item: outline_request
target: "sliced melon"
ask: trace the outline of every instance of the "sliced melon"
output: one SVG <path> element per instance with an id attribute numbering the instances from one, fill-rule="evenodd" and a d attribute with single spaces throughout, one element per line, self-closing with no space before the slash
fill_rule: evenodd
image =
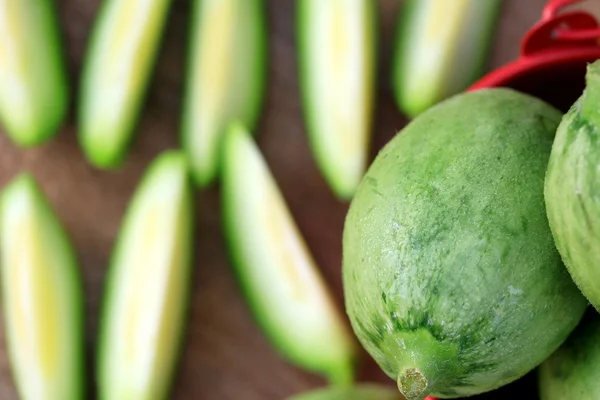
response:
<path id="1" fill-rule="evenodd" d="M 493 35 L 500 13 L 502 0 L 406 0 L 400 12 L 393 63 L 393 87 L 396 100 L 401 111 L 412 118 L 444 99 L 464 90 L 478 79 L 485 71 L 487 59 L 492 47 Z"/>
<path id="2" fill-rule="evenodd" d="M 6 134 L 16 145 L 26 148 L 41 144 L 56 135 L 66 116 L 68 105 L 68 86 L 59 27 L 53 1 L 49 0 L 26 1 L 0 0 L 0 121 Z"/>
<path id="3" fill-rule="evenodd" d="M 345 387 L 328 387 L 316 389 L 291 396 L 286 400 L 404 400 L 397 388 L 386 385 L 371 383 L 361 383 L 353 386 Z"/>
<path id="4" fill-rule="evenodd" d="M 337 308 L 301 235 L 268 167 L 250 133 L 240 123 L 233 123 L 227 133 L 224 144 L 224 159 L 222 181 L 222 193 L 225 231 L 234 269 L 251 310 L 259 326 L 280 354 L 299 367 L 324 375 L 334 384 L 345 384 L 353 380 L 357 347 L 352 334 Z"/>
<path id="5" fill-rule="evenodd" d="M 79 137 L 83 152 L 91 164 L 102 169 L 116 168 L 123 162 L 134 133 L 149 84 L 170 6 L 172 0 L 104 0 L 93 28 L 87 52 L 84 59 L 79 97 Z"/>
<path id="6" fill-rule="evenodd" d="M 258 120 L 265 90 L 267 45 L 266 30 L 266 11 L 262 0 L 194 0 L 187 75 L 186 79 L 182 129 L 182 144 L 188 155 L 195 181 L 201 188 L 209 185 L 217 178 L 220 162 L 220 147 L 224 131 L 231 120 L 239 120 L 253 130 Z"/>
<path id="7" fill-rule="evenodd" d="M 128 399 L 143 400 L 166 399 L 176 366 L 190 293 L 190 285 L 193 218 L 192 213 L 191 185 L 184 156 L 177 151 L 169 150 L 157 157 L 149 167 L 129 205 L 117 241 L 105 288 L 105 295 L 100 324 L 98 380 L 100 399 L 111 400 Z"/>
<path id="8" fill-rule="evenodd" d="M 7 185 L 3 191 L 0 205 L 1 235 L 0 243 L 1 263 L 0 274 L 2 285 L 3 314 L 8 357 L 11 365 L 14 382 L 20 399 L 58 399 L 71 400 L 84 398 L 84 321 L 83 317 L 84 307 L 82 284 L 75 254 L 66 231 L 34 178 L 27 173 L 23 173 Z"/>
<path id="9" fill-rule="evenodd" d="M 309 141 L 316 161 L 323 175 L 336 195 L 346 201 L 351 198 L 366 169 L 372 120 L 375 83 L 377 33 L 376 28 L 376 4 L 369 0 L 298 0 L 297 27 L 300 88 Z"/>

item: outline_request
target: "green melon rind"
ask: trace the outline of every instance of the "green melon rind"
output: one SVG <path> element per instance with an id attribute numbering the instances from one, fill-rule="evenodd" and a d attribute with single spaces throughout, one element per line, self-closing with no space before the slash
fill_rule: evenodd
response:
<path id="1" fill-rule="evenodd" d="M 224 161 L 221 180 L 223 209 L 224 232 L 233 270 L 240 289 L 257 324 L 278 353 L 294 365 L 323 376 L 334 386 L 342 386 L 353 382 L 358 354 L 358 345 L 331 296 L 297 228 L 272 175 L 251 134 L 240 123 L 232 123 L 224 139 Z M 293 254 L 292 248 L 299 248 L 306 256 L 307 268 L 300 273 L 294 268 L 294 273 L 310 277 L 310 281 L 298 290 L 310 293 L 303 300 L 314 301 L 319 298 L 318 306 L 301 307 L 281 293 L 275 298 L 269 293 L 276 289 L 292 290 L 301 280 L 288 281 L 288 272 L 295 265 L 277 261 L 278 253 L 283 248 Z M 280 223 L 291 231 L 287 242 L 282 238 L 282 243 L 270 242 L 267 232 L 271 223 Z M 272 202 L 265 211 L 260 209 L 266 195 L 272 196 Z M 269 214 L 261 218 L 261 211 Z"/>
<path id="2" fill-rule="evenodd" d="M 200 131 L 196 119 L 200 110 L 204 107 L 199 101 L 194 88 L 199 85 L 198 64 L 206 62 L 198 56 L 202 53 L 198 44 L 202 39 L 202 28 L 204 24 L 202 18 L 202 10 L 208 2 L 201 0 L 193 0 L 191 23 L 189 32 L 188 53 L 185 81 L 180 141 L 190 161 L 192 176 L 197 186 L 202 188 L 210 186 L 218 177 L 222 162 L 222 137 L 231 121 L 240 121 L 252 131 L 258 123 L 266 92 L 268 54 L 266 8 L 264 0 L 234 0 L 239 13 L 248 21 L 249 31 L 239 32 L 236 46 L 246 51 L 236 51 L 236 61 L 230 64 L 237 66 L 236 76 L 231 76 L 228 97 L 237 96 L 244 99 L 237 110 L 227 109 L 234 101 L 227 101 L 226 107 L 218 109 L 223 115 L 216 117 L 218 127 L 208 132 Z M 200 141 L 199 147 L 193 144 L 193 140 Z M 210 145 L 211 137 L 215 138 L 214 144 Z M 209 148 L 203 156 L 204 147 Z"/>
<path id="3" fill-rule="evenodd" d="M 103 169 L 115 169 L 123 164 L 130 146 L 134 138 L 157 59 L 172 0 L 130 0 L 126 2 L 117 0 L 105 0 L 100 6 L 96 19 L 93 25 L 83 63 L 78 96 L 80 104 L 78 108 L 78 137 L 81 148 L 88 162 L 95 167 Z M 141 7 L 154 17 L 146 21 L 139 36 L 148 44 L 144 54 L 116 53 L 117 49 L 110 45 L 109 38 L 121 43 L 124 40 L 112 38 L 118 28 L 128 35 L 135 34 L 130 26 L 116 25 L 127 10 L 123 7 L 134 7 L 133 15 L 141 15 Z M 120 65 L 126 63 L 126 79 L 115 77 L 114 81 L 109 74 L 111 65 Z M 138 46 L 133 50 L 138 53 L 142 52 L 143 46 Z M 128 25 L 137 21 L 127 20 Z M 115 97 L 114 92 L 118 92 L 119 96 Z M 130 83 L 135 78 L 137 83 Z"/>
<path id="4" fill-rule="evenodd" d="M 570 274 L 582 292 L 597 310 L 600 310 L 600 288 L 597 284 L 600 280 L 600 270 L 598 263 L 600 256 L 600 225 L 596 223 L 600 217 L 600 201 L 597 194 L 600 189 L 597 167 L 600 161 L 600 155 L 598 143 L 600 124 L 596 114 L 598 109 L 597 89 L 600 63 L 596 62 L 588 67 L 587 86 L 583 94 L 573 105 L 564 116 L 557 130 L 548 166 L 545 187 L 545 198 L 549 222 L 555 239 L 556 245 Z M 591 108 L 591 112 L 586 111 L 586 104 Z"/>
<path id="5" fill-rule="evenodd" d="M 8 210 L 19 204 L 30 208 L 28 212 L 35 214 L 35 222 L 44 241 L 50 248 L 46 254 L 46 260 L 55 260 L 56 285 L 60 285 L 65 297 L 62 302 L 61 313 L 69 314 L 62 320 L 65 329 L 60 333 L 66 336 L 68 351 L 61 355 L 62 371 L 59 377 L 53 378 L 49 384 L 53 391 L 40 394 L 45 398 L 58 398 L 68 400 L 84 399 L 86 387 L 84 345 L 84 306 L 83 283 L 78 267 L 78 261 L 72 244 L 64 227 L 34 177 L 28 173 L 22 173 L 5 186 L 0 199 L 0 221 L 2 240 L 1 244 L 3 257 L 1 267 L 5 338 L 7 347 L 7 352 L 17 393 L 23 399 L 38 398 L 29 391 L 34 383 L 32 368 L 21 363 L 17 356 L 16 350 L 20 340 L 11 333 L 11 313 L 7 296 L 7 287 L 12 284 L 7 278 L 7 267 L 5 257 L 11 251 L 6 246 L 6 240 L 11 234 L 7 229 L 6 222 L 9 217 Z"/>
<path id="6" fill-rule="evenodd" d="M 354 386 L 346 387 L 329 387 L 321 388 L 291 396 L 286 400 L 404 400 L 396 388 L 381 384 L 367 383 L 359 383 Z"/>
<path id="7" fill-rule="evenodd" d="M 330 4 L 319 0 L 299 0 L 297 4 L 296 34 L 298 45 L 298 61 L 299 81 L 303 112 L 310 146 L 319 169 L 335 195 L 343 201 L 351 199 L 367 167 L 370 135 L 374 109 L 373 104 L 375 94 L 377 59 L 377 5 L 369 0 L 347 1 L 346 7 L 356 7 L 362 10 L 363 18 L 360 35 L 367 46 L 359 49 L 364 55 L 356 54 L 366 65 L 366 69 L 360 72 L 364 94 L 359 101 L 365 103 L 367 108 L 364 112 L 364 123 L 356 144 L 358 151 L 341 155 L 336 153 L 350 138 L 346 137 L 344 131 L 327 131 L 325 125 L 332 116 L 333 111 L 316 105 L 322 97 L 324 88 L 317 84 L 316 74 L 324 73 L 324 69 L 313 70 L 309 67 L 312 57 L 317 57 L 314 46 L 318 44 L 311 41 L 311 32 L 315 31 L 315 22 L 322 8 Z M 328 137 L 339 137 L 340 145 L 332 151 L 325 146 L 324 140 Z M 341 96 L 343 100 L 356 101 L 351 97 Z M 359 167 L 352 166 L 358 161 Z M 361 125 L 359 120 L 353 125 Z"/>
<path id="8" fill-rule="evenodd" d="M 580 324 L 576 329 L 556 352 L 541 364 L 538 370 L 538 381 L 540 400 L 579 400 L 594 399 L 600 391 L 600 332 L 600 316 L 594 308 L 590 307 Z"/>
<path id="9" fill-rule="evenodd" d="M 16 24 L 19 36 L 8 36 L 12 32 L 5 32 L 5 38 L 0 40 L 0 55 L 3 47 L 11 47 L 23 58 L 26 69 L 22 77 L 11 74 L 3 75 L 2 64 L 13 64 L 17 61 L 14 54 L 1 56 L 0 65 L 0 120 L 6 134 L 13 143 L 23 148 L 30 148 L 46 142 L 57 134 L 66 117 L 69 103 L 69 92 L 63 46 L 54 2 L 49 0 L 41 0 L 34 3 L 26 2 L 16 2 L 9 0 L 0 0 L 0 38 L 2 30 L 9 29 L 12 24 Z M 13 85 L 20 85 L 26 89 L 25 98 L 21 102 L 15 95 Z M 20 8 L 21 15 L 16 17 L 4 7 Z"/>
<path id="10" fill-rule="evenodd" d="M 129 266 L 121 263 L 129 250 L 127 244 L 137 240 L 130 233 L 141 218 L 149 217 L 139 211 L 142 204 L 148 204 L 152 202 L 151 192 L 161 185 L 168 185 L 175 181 L 181 185 L 172 206 L 178 209 L 177 221 L 173 222 L 177 237 L 175 245 L 180 247 L 172 255 L 180 261 L 171 271 L 178 267 L 182 278 L 177 282 L 181 290 L 177 292 L 176 306 L 172 313 L 177 313 L 176 322 L 170 330 L 171 334 L 170 343 L 172 351 L 167 362 L 160 363 L 160 376 L 155 377 L 150 386 L 142 389 L 142 393 L 130 393 L 131 398 L 143 400 L 157 400 L 166 398 L 171 387 L 176 371 L 178 359 L 182 349 L 186 315 L 190 306 L 193 247 L 194 218 L 192 184 L 189 174 L 189 168 L 184 154 L 177 150 L 167 150 L 157 156 L 148 167 L 130 201 L 124 215 L 122 225 L 116 239 L 104 286 L 104 293 L 101 306 L 98 342 L 97 376 L 99 399 L 107 400 L 124 395 L 113 385 L 114 372 L 119 370 L 119 359 L 111 352 L 112 346 L 118 338 L 111 338 L 109 333 L 113 322 L 111 316 L 117 311 L 115 303 L 120 288 L 122 293 L 136 283 L 119 281 L 119 274 Z M 135 373 L 135 370 L 125 370 L 122 374 Z"/>
<path id="11" fill-rule="evenodd" d="M 439 398 L 458 398 L 492 390 L 519 378 L 543 361 L 564 341 L 583 315 L 587 302 L 570 278 L 555 247 L 545 213 L 543 194 L 544 175 L 556 128 L 561 118 L 561 112 L 537 99 L 506 89 L 488 89 L 459 95 L 433 107 L 414 120 L 385 146 L 369 169 L 350 206 L 345 225 L 343 241 L 343 277 L 346 306 L 354 331 L 365 348 L 390 377 L 408 385 L 412 367 L 421 374 L 413 374 L 413 399 L 421 399 L 429 394 Z"/>
<path id="12" fill-rule="evenodd" d="M 460 0 L 468 3 L 468 14 L 462 16 L 466 21 L 442 21 L 440 26 L 447 26 L 451 23 L 457 23 L 460 27 L 459 40 L 443 48 L 444 55 L 433 60 L 428 60 L 426 64 L 420 64 L 420 57 L 427 53 L 422 42 L 427 34 L 420 18 L 433 18 L 432 14 L 424 12 L 426 7 L 432 8 L 434 3 L 447 0 L 407 0 L 402 7 L 396 30 L 393 58 L 392 83 L 395 100 L 399 109 L 409 117 L 413 118 L 435 104 L 464 90 L 482 76 L 486 68 L 486 63 L 492 48 L 494 32 L 498 23 L 502 4 L 502 0 Z M 433 40 L 443 40 L 444 38 L 433 36 Z"/>

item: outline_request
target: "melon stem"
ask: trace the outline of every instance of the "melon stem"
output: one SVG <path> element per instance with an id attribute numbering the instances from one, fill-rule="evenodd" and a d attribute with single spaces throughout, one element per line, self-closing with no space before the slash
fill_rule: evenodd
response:
<path id="1" fill-rule="evenodd" d="M 581 100 L 581 115 L 590 123 L 595 126 L 600 128 L 600 61 L 598 61 L 588 65 L 586 75 L 586 87 Z"/>
<path id="2" fill-rule="evenodd" d="M 402 371 L 397 380 L 398 387 L 403 396 L 408 400 L 422 400 L 427 397 L 430 393 L 428 390 L 428 380 L 418 368 L 407 368 Z"/>

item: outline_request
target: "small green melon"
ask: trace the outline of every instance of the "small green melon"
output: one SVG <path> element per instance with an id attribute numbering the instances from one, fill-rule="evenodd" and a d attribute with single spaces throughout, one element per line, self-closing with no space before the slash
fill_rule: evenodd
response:
<path id="1" fill-rule="evenodd" d="M 396 379 L 400 390 L 408 400 L 419 400 L 431 395 L 441 398 L 459 398 L 489 391 L 513 381 L 531 371 L 560 346 L 581 319 L 587 304 L 562 263 L 548 224 L 544 202 L 544 177 L 556 129 L 561 119 L 561 113 L 543 101 L 506 88 L 498 88 L 460 94 L 438 104 L 417 117 L 386 145 L 369 168 L 352 201 L 345 224 L 343 242 L 343 278 L 346 307 L 354 330 L 362 344 L 389 377 Z"/>
<path id="2" fill-rule="evenodd" d="M 360 383 L 352 386 L 332 386 L 316 389 L 289 397 L 287 400 L 402 400 L 400 393 L 392 387 L 375 383 Z"/>
<path id="3" fill-rule="evenodd" d="M 600 60 L 588 66 L 586 90 L 566 114 L 559 125 L 549 161 L 545 186 L 545 198 L 549 222 L 559 251 L 567 268 L 582 292 L 595 307 L 600 311 L 600 226 L 598 222 L 600 218 L 600 145 Z"/>
<path id="4" fill-rule="evenodd" d="M 590 307 L 587 313 L 577 328 L 559 349 L 541 365 L 538 371 L 539 387 L 540 400 L 592 400 L 597 399 L 600 392 L 600 347 L 600 316 L 594 308 Z"/>

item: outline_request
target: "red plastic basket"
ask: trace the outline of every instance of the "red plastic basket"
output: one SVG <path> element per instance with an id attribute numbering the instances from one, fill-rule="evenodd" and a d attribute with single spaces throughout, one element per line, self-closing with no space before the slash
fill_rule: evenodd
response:
<path id="1" fill-rule="evenodd" d="M 492 87 L 508 87 L 534 95 L 547 101 L 565 112 L 581 94 L 585 84 L 585 73 L 587 64 L 600 58 L 600 28 L 596 18 L 583 10 L 565 10 L 565 7 L 583 1 L 581 0 L 551 0 L 544 9 L 541 18 L 526 34 L 521 43 L 521 53 L 519 58 L 489 73 L 466 90 L 470 91 Z"/>

